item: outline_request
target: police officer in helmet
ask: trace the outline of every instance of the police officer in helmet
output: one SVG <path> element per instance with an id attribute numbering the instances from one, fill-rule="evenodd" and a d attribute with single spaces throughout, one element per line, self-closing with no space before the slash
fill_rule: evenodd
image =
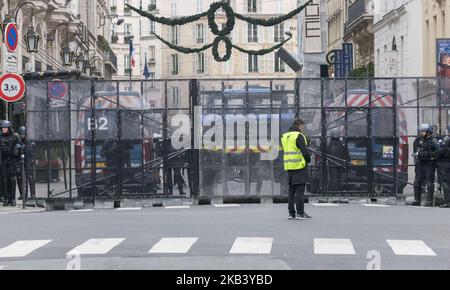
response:
<path id="1" fill-rule="evenodd" d="M 35 188 L 34 167 L 33 169 L 34 161 L 34 156 L 33 156 L 35 144 L 31 142 L 27 142 L 27 131 L 26 127 L 22 126 L 22 127 L 18 128 L 17 133 L 20 137 L 22 144 L 22 152 L 24 159 L 20 159 L 17 165 L 16 177 L 20 194 L 20 197 L 24 196 L 25 188 L 26 184 L 23 179 L 24 177 L 29 185 L 30 192 L 31 194 L 31 198 L 35 198 Z M 25 176 L 22 174 L 25 173 Z"/>
<path id="2" fill-rule="evenodd" d="M 21 146 L 20 141 L 20 137 L 16 134 L 14 134 L 11 128 L 11 122 L 5 120 L 1 122 L 0 145 L 0 186 L 1 192 L 4 197 L 4 206 L 16 206 L 15 191 L 15 179 L 14 181 L 17 160 Z"/>
<path id="3" fill-rule="evenodd" d="M 440 207 L 446 208 L 450 208 L 450 136 L 446 136 L 448 137 L 445 137 L 441 147 L 438 153 L 438 158 L 439 166 L 442 172 L 442 183 L 444 194 L 444 204 Z"/>
<path id="4" fill-rule="evenodd" d="M 415 202 L 412 204 L 420 207 L 422 199 L 422 192 L 424 187 L 426 188 L 427 196 L 426 206 L 432 206 L 434 197 L 434 168 L 436 149 L 436 145 L 432 138 L 432 127 L 428 124 L 422 124 L 420 127 L 420 135 L 414 142 L 414 149 L 415 164 L 416 178 L 414 184 L 414 192 Z"/>

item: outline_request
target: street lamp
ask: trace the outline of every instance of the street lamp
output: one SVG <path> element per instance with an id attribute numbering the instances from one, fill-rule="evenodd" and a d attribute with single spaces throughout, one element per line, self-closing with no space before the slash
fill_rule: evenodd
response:
<path id="1" fill-rule="evenodd" d="M 71 66 L 73 61 L 73 53 L 68 45 L 67 45 L 62 49 L 61 54 L 61 56 L 63 63 L 64 66 Z"/>
<path id="2" fill-rule="evenodd" d="M 39 34 L 37 34 L 33 26 L 31 26 L 28 30 L 25 36 L 25 40 L 27 52 L 30 53 L 37 53 L 38 51 L 40 38 Z"/>
<path id="3" fill-rule="evenodd" d="M 85 69 L 83 70 L 85 70 L 85 74 L 89 76 L 91 75 L 92 66 L 91 65 L 88 61 L 85 65 Z"/>
<path id="4" fill-rule="evenodd" d="M 87 61 L 85 56 L 81 53 L 80 53 L 76 59 L 76 64 L 77 68 L 81 71 L 84 71 L 85 70 L 85 66 Z"/>

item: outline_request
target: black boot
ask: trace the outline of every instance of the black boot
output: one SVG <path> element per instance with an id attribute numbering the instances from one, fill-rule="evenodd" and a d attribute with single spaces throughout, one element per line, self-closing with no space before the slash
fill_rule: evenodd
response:
<path id="1" fill-rule="evenodd" d="M 443 186 L 444 190 L 444 204 L 440 207 L 443 208 L 450 208 L 450 189 L 448 185 L 444 184 Z"/>
<path id="2" fill-rule="evenodd" d="M 429 207 L 433 207 L 434 199 L 434 185 L 427 185 L 427 199 L 426 206 Z"/>
<path id="3" fill-rule="evenodd" d="M 413 206 L 421 206 L 421 201 L 422 193 L 421 186 L 415 184 L 414 189 L 414 195 L 415 201 L 410 204 Z"/>

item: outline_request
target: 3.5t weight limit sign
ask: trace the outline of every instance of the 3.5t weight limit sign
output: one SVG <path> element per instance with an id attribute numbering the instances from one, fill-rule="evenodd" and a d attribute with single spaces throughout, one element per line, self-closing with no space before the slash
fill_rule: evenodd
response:
<path id="1" fill-rule="evenodd" d="M 14 74 L 4 74 L 0 79 L 0 98 L 7 102 L 16 102 L 22 99 L 24 95 L 25 89 L 25 83 L 23 79 L 20 75 Z"/>

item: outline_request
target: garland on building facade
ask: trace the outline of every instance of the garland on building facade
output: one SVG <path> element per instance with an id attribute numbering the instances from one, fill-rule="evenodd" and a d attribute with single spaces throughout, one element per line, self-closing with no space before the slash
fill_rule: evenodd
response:
<path id="1" fill-rule="evenodd" d="M 259 26 L 273 26 L 281 23 L 293 17 L 298 14 L 308 6 L 314 0 L 310 0 L 305 4 L 293 10 L 287 14 L 279 17 L 275 17 L 268 19 L 263 19 L 248 17 L 234 12 L 229 3 L 225 1 L 216 2 L 212 3 L 206 12 L 186 17 L 172 18 L 160 17 L 156 16 L 151 13 L 144 11 L 127 4 L 127 7 L 136 12 L 142 16 L 160 24 L 172 26 L 183 25 L 194 22 L 204 17 L 208 17 L 208 25 L 212 33 L 216 36 L 213 42 L 200 48 L 187 48 L 170 43 L 157 34 L 153 33 L 156 37 L 170 48 L 185 54 L 201 52 L 212 47 L 212 51 L 214 58 L 217 62 L 225 62 L 230 59 L 232 52 L 232 47 L 241 52 L 253 55 L 264 55 L 272 52 L 281 47 L 292 38 L 292 34 L 287 33 L 289 37 L 282 42 L 269 48 L 258 50 L 248 50 L 233 44 L 227 36 L 233 31 L 235 24 L 236 18 L 251 24 Z M 215 20 L 215 13 L 222 8 L 226 15 L 227 20 L 224 28 L 220 30 Z M 219 44 L 223 41 L 225 44 L 225 55 L 220 56 L 219 51 Z"/>

